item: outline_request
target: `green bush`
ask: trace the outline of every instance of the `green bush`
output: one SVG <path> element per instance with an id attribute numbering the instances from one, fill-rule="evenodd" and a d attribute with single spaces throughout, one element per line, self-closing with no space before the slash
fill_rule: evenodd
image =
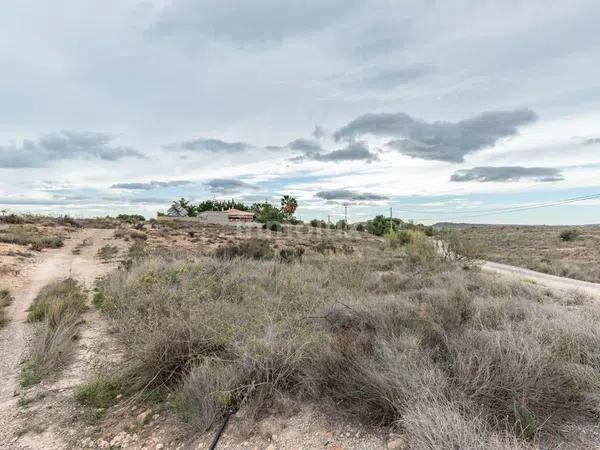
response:
<path id="1" fill-rule="evenodd" d="M 394 249 L 407 244 L 411 242 L 412 234 L 408 230 L 388 231 L 384 234 L 384 238 L 390 247 Z"/>
<path id="2" fill-rule="evenodd" d="M 115 403 L 120 390 L 120 386 L 119 382 L 105 376 L 98 376 L 78 387 L 75 392 L 75 398 L 80 404 L 91 407 L 98 408 L 107 408 L 111 406 Z"/>
<path id="3" fill-rule="evenodd" d="M 262 226 L 263 229 L 268 230 L 275 232 L 282 232 L 284 228 L 280 222 L 275 222 L 269 221 L 265 223 Z"/>
<path id="4" fill-rule="evenodd" d="M 136 214 L 120 214 L 115 218 L 121 222 L 125 222 L 133 225 L 138 223 L 142 223 L 146 220 L 144 216 Z"/>
<path id="5" fill-rule="evenodd" d="M 566 242 L 575 240 L 580 237 L 581 234 L 579 230 L 575 229 L 567 229 L 569 230 L 565 230 L 560 233 L 560 237 L 562 241 Z"/>

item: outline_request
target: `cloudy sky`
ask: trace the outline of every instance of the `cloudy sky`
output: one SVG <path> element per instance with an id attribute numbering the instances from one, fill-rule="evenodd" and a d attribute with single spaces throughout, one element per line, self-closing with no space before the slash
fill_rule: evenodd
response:
<path id="1" fill-rule="evenodd" d="M 395 216 L 430 223 L 443 220 L 509 223 L 600 223 L 600 197 L 541 209 L 529 206 L 600 194 L 600 1 L 373 0 L 144 0 L 0 1 L 0 209 L 81 216 L 135 212 L 152 216 L 176 198 L 233 198 L 250 203 L 292 194 L 299 200 L 298 216 L 340 219 L 347 204 L 349 220 L 362 220 L 393 207 Z"/>

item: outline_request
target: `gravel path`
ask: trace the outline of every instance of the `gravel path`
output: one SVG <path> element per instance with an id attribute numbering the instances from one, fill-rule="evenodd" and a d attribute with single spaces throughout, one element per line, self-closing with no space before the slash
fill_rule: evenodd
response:
<path id="1" fill-rule="evenodd" d="M 484 261 L 481 266 L 483 270 L 496 273 L 515 279 L 531 281 L 543 286 L 553 289 L 577 291 L 584 293 L 600 300 L 600 284 L 551 275 L 538 272 L 532 270 L 490 261 Z"/>

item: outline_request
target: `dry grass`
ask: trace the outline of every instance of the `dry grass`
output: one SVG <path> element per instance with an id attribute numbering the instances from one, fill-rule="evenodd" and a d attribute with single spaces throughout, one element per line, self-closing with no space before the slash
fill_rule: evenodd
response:
<path id="1" fill-rule="evenodd" d="M 4 327 L 9 321 L 9 319 L 6 312 L 6 308 L 12 303 L 13 299 L 8 289 L 0 289 L 0 328 Z"/>
<path id="2" fill-rule="evenodd" d="M 119 250 L 116 246 L 110 245 L 105 245 L 99 249 L 96 256 L 104 261 L 108 261 L 114 258 L 118 255 L 119 251 Z"/>
<path id="3" fill-rule="evenodd" d="M 117 271 L 101 285 L 101 308 L 110 318 L 127 352 L 128 363 L 120 379 L 131 389 L 148 391 L 166 386 L 178 392 L 169 402 L 194 429 L 206 429 L 228 412 L 243 409 L 246 417 L 257 417 L 284 398 L 312 401 L 339 414 L 345 414 L 379 426 L 402 429 L 413 449 L 465 448 L 524 448 L 558 427 L 588 419 L 599 412 L 600 352 L 600 315 L 581 301 L 577 306 L 561 304 L 561 299 L 528 285 L 503 283 L 472 268 L 466 271 L 458 263 L 436 260 L 435 254 L 419 255 L 418 246 L 430 245 L 416 237 L 414 250 L 362 249 L 360 254 L 326 256 L 307 254 L 303 259 L 285 263 L 279 257 L 270 259 L 163 256 L 140 257 L 128 270 Z"/>
<path id="4" fill-rule="evenodd" d="M 41 322 L 36 328 L 21 368 L 21 384 L 25 386 L 38 383 L 45 377 L 63 368 L 68 362 L 72 355 L 77 334 L 77 330 L 81 315 L 86 308 L 85 297 L 79 285 L 73 279 L 68 279 L 61 281 L 54 282 L 45 286 L 34 300 L 29 312 L 28 319 L 33 322 Z"/>
<path id="5" fill-rule="evenodd" d="M 468 240 L 477 245 L 484 257 L 490 260 L 528 268 L 534 270 L 554 275 L 563 276 L 593 282 L 600 282 L 600 226 L 570 227 L 536 226 L 489 226 L 485 227 L 469 227 L 460 231 Z M 564 240 L 561 236 L 564 232 L 569 232 L 570 240 Z"/>
<path id="6" fill-rule="evenodd" d="M 59 235 L 50 233 L 35 226 L 29 225 L 9 225 L 8 227 L 0 229 L 0 242 L 28 246 L 33 250 L 39 251 L 45 248 L 57 248 L 63 246 L 63 238 Z"/>

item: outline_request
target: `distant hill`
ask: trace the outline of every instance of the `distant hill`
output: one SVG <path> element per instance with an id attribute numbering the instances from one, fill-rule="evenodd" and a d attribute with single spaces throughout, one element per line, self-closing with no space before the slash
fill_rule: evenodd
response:
<path id="1" fill-rule="evenodd" d="M 472 228 L 491 228 L 514 227 L 545 227 L 554 228 L 577 227 L 596 227 L 600 226 L 600 224 L 572 225 L 538 225 L 508 224 L 486 224 L 464 223 L 440 222 L 431 226 L 437 230 L 460 230 Z"/>
<path id="2" fill-rule="evenodd" d="M 506 226 L 508 225 L 492 224 L 483 224 L 461 223 L 443 222 L 439 222 L 431 226 L 437 230 L 459 230 L 469 228 L 485 228 Z"/>

